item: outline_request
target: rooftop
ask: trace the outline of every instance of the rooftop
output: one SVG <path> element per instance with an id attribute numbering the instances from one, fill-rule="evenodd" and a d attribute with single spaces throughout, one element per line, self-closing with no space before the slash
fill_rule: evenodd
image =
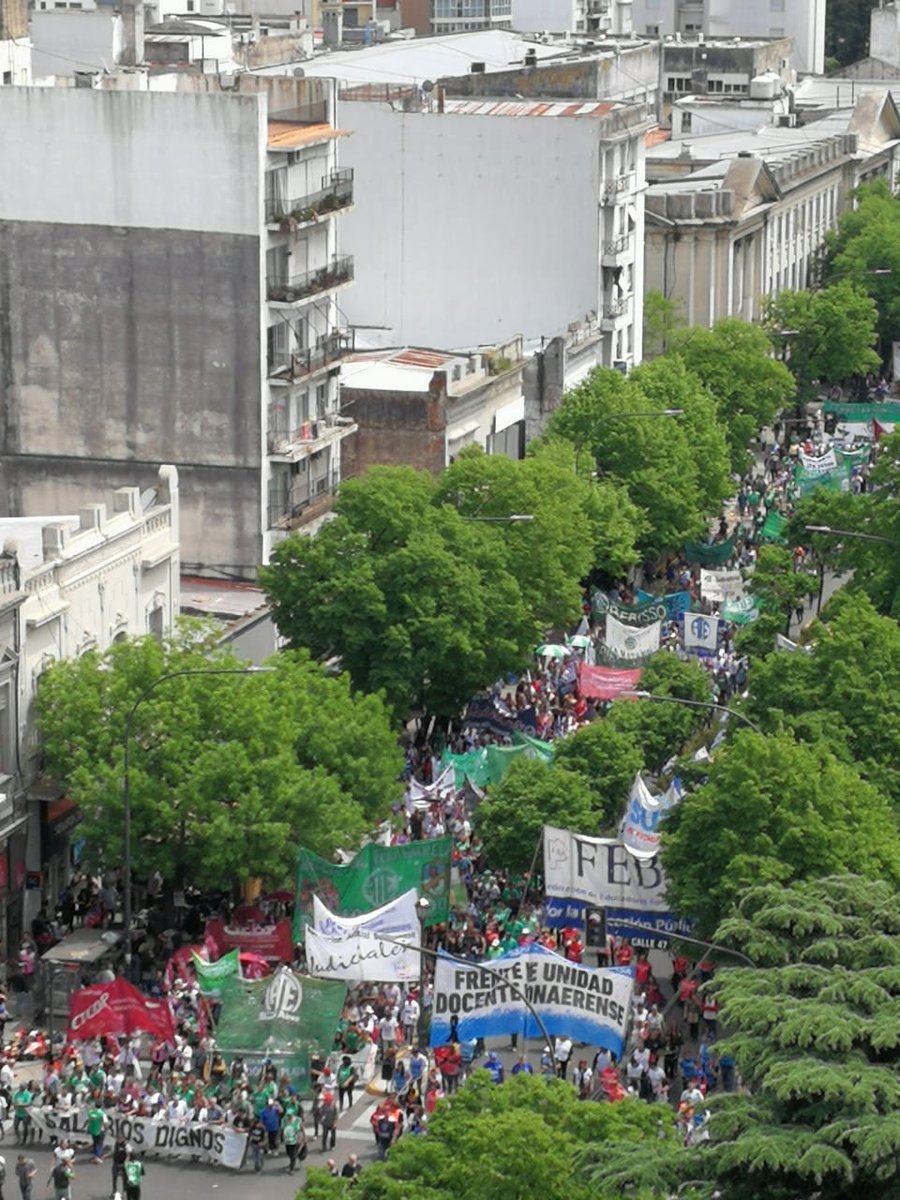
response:
<path id="1" fill-rule="evenodd" d="M 348 136 L 350 131 L 340 130 L 326 123 L 302 123 L 279 120 L 268 120 L 267 149 L 278 151 L 288 151 L 304 146 L 313 145 L 343 137 Z"/>
<path id="2" fill-rule="evenodd" d="M 43 530 L 45 526 L 63 524 L 72 532 L 77 531 L 80 523 L 78 515 L 68 515 L 29 517 L 0 517 L 0 550 L 10 540 L 17 543 L 17 553 L 20 566 L 24 572 L 42 566 L 44 562 L 43 541 Z"/>

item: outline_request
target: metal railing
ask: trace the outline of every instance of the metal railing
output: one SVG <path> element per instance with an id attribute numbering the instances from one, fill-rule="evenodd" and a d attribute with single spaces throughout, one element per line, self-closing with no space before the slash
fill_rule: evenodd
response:
<path id="1" fill-rule="evenodd" d="M 301 223 L 312 221 L 320 216 L 341 210 L 351 205 L 354 198 L 353 169 L 335 170 L 322 179 L 322 186 L 319 190 L 289 201 L 282 199 L 266 199 L 266 222 L 280 223 L 291 220 Z"/>
<path id="2" fill-rule="evenodd" d="M 289 451 L 292 445 L 312 444 L 324 439 L 337 430 L 349 431 L 354 426 L 352 420 L 334 412 L 321 419 L 304 422 L 296 429 L 270 428 L 267 435 L 269 453 L 276 454 Z"/>
<path id="3" fill-rule="evenodd" d="M 267 297 L 270 302 L 292 303 L 329 290 L 353 279 L 354 273 L 354 261 L 352 256 L 335 256 L 321 267 L 290 278 L 276 277 L 267 279 Z"/>
<path id="4" fill-rule="evenodd" d="M 279 503 L 268 503 L 268 528 L 290 528 L 314 506 L 327 501 L 336 493 L 341 481 L 340 471 L 334 469 L 317 478 L 310 479 L 303 490 L 294 489 L 290 497 Z"/>
<path id="5" fill-rule="evenodd" d="M 605 242 L 603 246 L 603 254 L 609 256 L 615 256 L 627 252 L 629 245 L 629 236 L 624 234 L 616 238 Z"/>
<path id="6" fill-rule="evenodd" d="M 268 375 L 270 379 L 291 382 L 305 377 L 334 363 L 353 352 L 355 347 L 355 331 L 335 330 L 318 341 L 315 347 L 270 359 L 268 366 Z"/>

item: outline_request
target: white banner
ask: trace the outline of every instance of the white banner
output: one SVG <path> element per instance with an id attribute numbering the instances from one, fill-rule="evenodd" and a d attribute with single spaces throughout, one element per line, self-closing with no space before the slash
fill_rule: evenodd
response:
<path id="1" fill-rule="evenodd" d="M 643 859 L 654 858 L 660 848 L 660 835 L 658 827 L 661 816 L 681 799 L 682 789 L 676 780 L 664 795 L 652 795 L 638 773 L 631 790 L 628 807 L 620 829 L 620 835 L 624 846 L 633 856 Z"/>
<path id="2" fill-rule="evenodd" d="M 436 799 L 456 790 L 454 766 L 450 763 L 431 785 L 424 785 L 414 779 L 409 780 L 407 790 L 407 798 L 409 802 L 424 802 L 421 807 L 426 807 Z"/>
<path id="3" fill-rule="evenodd" d="M 607 614 L 605 642 L 612 653 L 620 660 L 639 660 L 650 656 L 659 650 L 661 622 L 657 621 L 645 627 L 626 625 L 610 614 Z"/>
<path id="4" fill-rule="evenodd" d="M 307 927 L 305 941 L 307 965 L 311 974 L 316 977 L 354 982 L 386 982 L 419 978 L 420 967 L 418 947 L 363 932 L 355 932 L 341 938 L 328 938 Z"/>
<path id="5" fill-rule="evenodd" d="M 698 650 L 713 652 L 717 651 L 719 626 L 719 620 L 715 616 L 686 612 L 683 614 L 684 628 L 684 647 L 685 651 Z"/>
<path id="6" fill-rule="evenodd" d="M 226 1126 L 201 1122 L 180 1122 L 128 1116 L 109 1112 L 108 1141 L 122 1135 L 138 1154 L 154 1153 L 183 1158 L 206 1156 L 216 1164 L 238 1170 L 243 1163 L 248 1137 L 247 1133 Z M 62 1130 L 58 1116 L 52 1109 L 34 1106 L 29 1111 L 34 1127 L 49 1137 L 66 1138 L 73 1146 L 92 1145 L 92 1138 L 87 1129 L 87 1108 L 72 1109 L 68 1130 Z"/>
<path id="7" fill-rule="evenodd" d="M 812 474 L 826 474 L 836 469 L 837 465 L 836 456 L 833 449 L 829 449 L 826 453 L 818 457 L 814 457 L 801 452 L 800 457 L 802 467 L 808 472 Z"/>
<path id="8" fill-rule="evenodd" d="M 715 571 L 700 569 L 701 593 L 704 598 L 711 601 L 721 601 L 731 597 L 740 598 L 743 594 L 744 583 L 740 570 L 729 570 Z"/>
<path id="9" fill-rule="evenodd" d="M 332 913 L 317 896 L 313 896 L 313 927 L 320 934 L 330 938 L 341 938 L 360 932 L 382 935 L 418 943 L 419 935 L 419 925 L 416 907 L 418 897 L 416 889 L 410 889 L 394 900 L 375 910 L 353 917 L 338 916 Z"/>
<path id="10" fill-rule="evenodd" d="M 638 859 L 630 854 L 621 840 L 588 837 L 545 825 L 543 835 L 545 891 L 554 898 L 575 899 L 601 907 L 626 908 L 636 912 L 666 912 L 665 881 L 661 866 L 656 859 Z"/>

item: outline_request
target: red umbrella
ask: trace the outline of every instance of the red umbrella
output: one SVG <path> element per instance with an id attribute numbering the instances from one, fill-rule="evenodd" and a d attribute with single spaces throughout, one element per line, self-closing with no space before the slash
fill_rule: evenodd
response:
<path id="1" fill-rule="evenodd" d="M 254 980 L 261 979 L 271 973 L 271 968 L 265 957 L 252 952 L 240 952 L 239 958 L 243 978 Z"/>

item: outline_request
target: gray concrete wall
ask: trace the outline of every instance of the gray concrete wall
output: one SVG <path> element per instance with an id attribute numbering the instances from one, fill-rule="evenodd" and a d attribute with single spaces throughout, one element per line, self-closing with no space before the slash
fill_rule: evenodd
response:
<path id="1" fill-rule="evenodd" d="M 140 478 L 144 467 L 149 481 L 160 461 L 176 463 L 182 480 L 182 557 L 187 563 L 252 564 L 260 559 L 260 435 L 259 238 L 233 234 L 16 221 L 0 222 L 0 502 L 7 512 L 69 511 L 96 494 Z"/>

